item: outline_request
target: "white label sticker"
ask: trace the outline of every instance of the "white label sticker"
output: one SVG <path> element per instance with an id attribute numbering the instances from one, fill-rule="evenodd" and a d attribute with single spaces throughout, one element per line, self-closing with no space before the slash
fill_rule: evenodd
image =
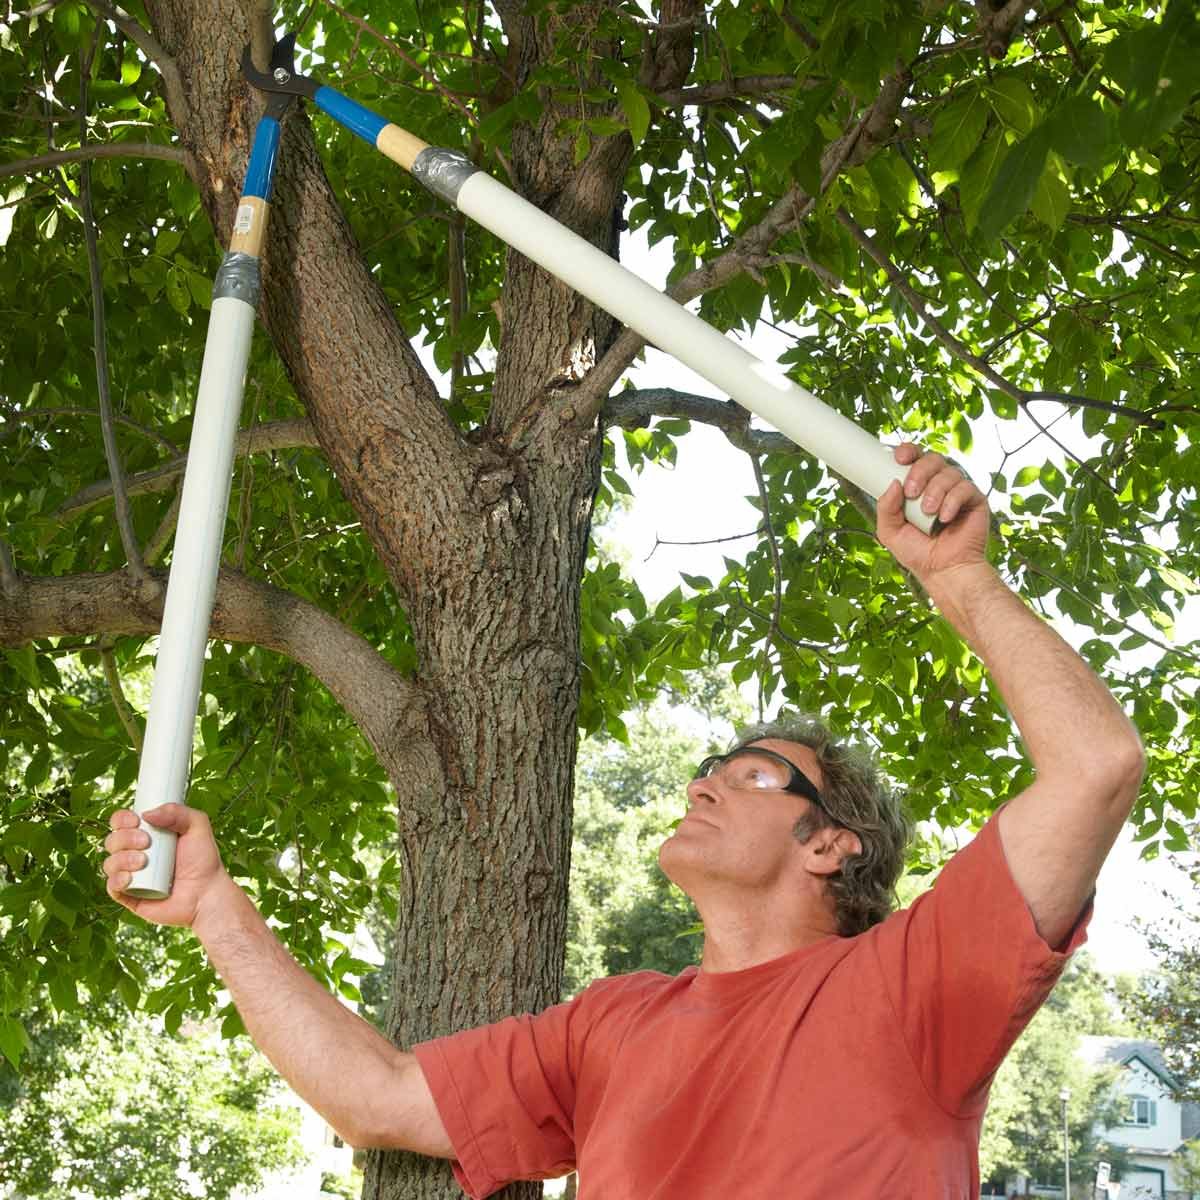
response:
<path id="1" fill-rule="evenodd" d="M 235 232 L 239 234 L 245 234 L 249 232 L 253 224 L 254 216 L 254 209 L 252 205 L 248 204 L 241 204 L 238 209 L 235 221 Z"/>

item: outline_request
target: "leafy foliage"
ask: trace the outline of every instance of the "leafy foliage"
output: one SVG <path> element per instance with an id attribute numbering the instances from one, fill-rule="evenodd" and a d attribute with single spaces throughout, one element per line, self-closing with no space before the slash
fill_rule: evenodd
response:
<path id="1" fill-rule="evenodd" d="M 502 178 L 515 141 L 548 119 L 583 168 L 614 138 L 631 137 L 637 153 L 624 181 L 629 229 L 672 249 L 671 283 L 729 253 L 779 205 L 822 192 L 805 218 L 699 298 L 700 313 L 723 330 L 775 324 L 791 339 L 782 361 L 794 378 L 872 433 L 965 454 L 984 425 L 1016 447 L 1019 415 L 1042 426 L 1034 442 L 987 466 L 999 568 L 1044 614 L 1076 623 L 1086 656 L 1130 710 L 1146 742 L 1151 771 L 1135 817 L 1147 850 L 1184 848 L 1197 800 L 1196 645 L 1180 643 L 1175 626 L 1199 579 L 1197 408 L 1191 385 L 1200 348 L 1200 226 L 1195 209 L 1197 15 L 1188 0 L 1090 0 L 1040 13 L 980 44 L 981 5 L 890 0 L 707 5 L 695 25 L 687 97 L 654 90 L 642 68 L 654 33 L 635 5 L 594 6 L 517 79 L 506 35 L 490 9 L 365 1 L 309 14 L 300 62 L 434 143 L 465 147 Z M 830 474 L 803 454 L 766 455 L 760 508 L 775 532 L 713 580 L 693 575 L 651 604 L 621 566 L 595 554 L 581 585 L 582 731 L 625 739 L 630 708 L 715 662 L 757 682 L 762 699 L 852 719 L 879 748 L 919 815 L 949 826 L 977 820 L 1030 778 L 1005 712 L 979 665 L 872 540 L 868 517 Z M 66 1015 L 83 1003 L 77 983 L 164 1014 L 169 1029 L 212 1004 L 213 979 L 189 941 L 164 934 L 171 966 L 162 982 L 145 980 L 122 949 L 96 876 L 95 851 L 108 810 L 128 799 L 136 762 L 93 641 L 50 640 L 6 648 L 0 661 L 0 930 L 0 1050 L 15 1063 L 29 1042 L 20 1017 L 40 994 Z M 350 968 L 349 952 L 321 930 L 352 927 L 373 902 L 391 903 L 397 874 L 388 782 L 357 731 L 321 686 L 261 648 L 213 645 L 207 666 L 191 798 L 216 819 L 231 866 L 306 965 L 335 987 Z M 0 294 L 6 329 L 0 401 L 0 532 L 21 572 L 64 577 L 117 569 L 125 562 L 109 502 L 80 493 L 108 474 L 98 430 L 77 164 L 0 177 Z M 133 526 L 144 545 L 169 521 L 175 483 L 135 478 L 176 460 L 187 442 L 217 248 L 195 188 L 178 161 L 120 156 L 92 164 L 121 456 L 134 483 Z M 350 134 L 308 113 L 327 174 L 400 323 L 451 377 L 446 412 L 469 439 L 484 437 L 503 330 L 502 249 L 491 235 L 461 225 Z M 418 668 L 409 620 L 322 454 L 301 445 L 242 459 L 235 476 L 224 558 L 339 615 L 406 674 Z M 0 24 L 0 108 L 6 160 L 99 143 L 175 146 L 156 69 L 129 38 L 74 0 Z M 279 359 L 260 336 L 250 364 L 245 423 L 252 428 L 303 416 Z M 673 416 L 621 434 L 631 466 L 670 461 L 688 423 Z M 119 638 L 111 653 L 135 707 L 144 707 L 151 644 Z M 610 441 L 602 469 L 597 516 L 635 486 L 617 470 Z M 457 307 L 451 237 L 462 231 L 468 287 Z M 868 128 L 882 90 L 895 83 L 903 96 L 878 130 Z M 80 61 L 99 31 L 79 133 Z M 822 158 L 856 127 L 860 139 L 824 177 Z M 867 232 L 896 275 L 870 257 L 842 215 Z M 279 22 L 294 25 L 309 7 L 288 1 Z M 529 11 L 543 24 L 563 6 L 538 1 Z"/>
<path id="2" fill-rule="evenodd" d="M 1030 1023 L 995 1076 L 980 1141 L 980 1169 L 983 1180 L 1023 1175 L 1045 1184 L 1061 1179 L 1063 1166 L 1063 1121 L 1060 1093 L 1064 1086 L 1070 1090 L 1067 1112 L 1072 1171 L 1076 1178 L 1094 1176 L 1097 1162 L 1110 1161 L 1119 1176 L 1125 1165 L 1126 1151 L 1097 1137 L 1096 1130 L 1119 1125 L 1124 1113 L 1112 1072 L 1092 1069 L 1079 1057 L 1080 1035 L 1130 1034 L 1130 1029 L 1116 1017 L 1114 1003 L 1086 950 L 1077 954 L 1047 1002 Z"/>
<path id="3" fill-rule="evenodd" d="M 1190 899 L 1186 895 L 1176 899 L 1177 914 L 1161 926 L 1140 925 L 1158 960 L 1157 969 L 1143 976 L 1140 989 L 1127 997 L 1126 1006 L 1130 1015 L 1154 1030 L 1166 1062 L 1179 1084 L 1179 1098 L 1200 1101 L 1200 918 L 1196 902 L 1200 897 L 1200 865 L 1193 864 L 1190 873 L 1194 887 Z M 1193 825 L 1190 835 L 1193 845 L 1200 844 L 1200 829 Z"/>
<path id="4" fill-rule="evenodd" d="M 114 1200 L 142 1200 L 161 1195 L 196 1194 L 221 1200 L 259 1187 L 269 1173 L 299 1165 L 303 1158 L 297 1139 L 298 1112 L 271 1103 L 279 1082 L 267 1063 L 245 1043 L 224 1044 L 214 1032 L 194 1028 L 173 1037 L 163 1037 L 151 1018 L 127 1015 L 98 1021 L 95 1004 L 91 1012 L 64 1016 L 41 1011 L 31 1023 L 30 1045 L 20 1076 L 0 1067 L 0 1187 L 43 1200 L 70 1200 L 81 1193 Z"/>
<path id="5" fill-rule="evenodd" d="M 660 704 L 637 712 L 627 746 L 592 738 L 582 744 L 578 762 L 564 994 L 573 996 L 595 978 L 645 968 L 671 974 L 699 961 L 698 917 L 690 902 L 658 868 L 657 850 L 686 807 L 686 785 L 696 764 L 710 749 L 697 735 L 685 733 Z"/>

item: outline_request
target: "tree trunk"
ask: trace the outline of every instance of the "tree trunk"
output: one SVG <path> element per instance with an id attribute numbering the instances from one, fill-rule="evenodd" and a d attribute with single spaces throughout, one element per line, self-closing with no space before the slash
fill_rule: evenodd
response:
<path id="1" fill-rule="evenodd" d="M 388 1033 L 401 1046 L 551 1004 L 559 999 L 564 945 L 579 677 L 579 593 L 600 463 L 601 431 L 562 422 L 560 396 L 584 375 L 611 337 L 612 320 L 524 259 L 509 255 L 494 398 L 487 426 L 466 436 L 454 426 L 360 254 L 323 173 L 306 119 L 297 112 L 285 123 L 264 268 L 263 320 L 311 419 L 318 441 L 387 570 L 413 629 L 427 730 L 415 737 L 411 718 L 379 752 L 396 792 L 403 868 Z M 171 114 L 182 140 L 201 165 L 200 194 L 221 240 L 228 236 L 259 102 L 240 80 L 236 62 L 251 33 L 244 6 L 237 0 L 149 0 L 156 33 L 181 70 Z M 620 182 L 632 148 L 627 137 L 609 138 L 579 169 L 553 134 L 560 117 L 549 109 L 538 126 L 514 135 L 513 164 L 524 193 L 595 244 L 613 251 Z M 370 1197 L 446 1198 L 459 1195 L 447 1164 L 389 1152 L 370 1155 L 364 1192 Z M 519 76 L 535 64 L 555 30 L 538 28 L 518 9 L 506 14 L 506 31 L 519 43 Z M 505 1194 L 533 1198 L 541 1185 L 522 1183 Z"/>

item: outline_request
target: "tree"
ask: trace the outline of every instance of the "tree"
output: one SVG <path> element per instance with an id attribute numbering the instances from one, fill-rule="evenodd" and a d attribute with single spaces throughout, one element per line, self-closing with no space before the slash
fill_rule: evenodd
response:
<path id="1" fill-rule="evenodd" d="M 457 146 L 594 244 L 617 253 L 622 224 L 673 246 L 672 293 L 723 329 L 769 320 L 791 331 L 788 371 L 874 434 L 961 448 L 986 412 L 1011 435 L 1018 411 L 1043 427 L 1037 446 L 1007 453 L 992 476 L 999 568 L 1042 609 L 1085 628 L 1084 653 L 1128 704 L 1148 743 L 1152 782 L 1136 815 L 1142 839 L 1169 844 L 1195 804 L 1197 715 L 1179 700 L 1196 649 L 1171 643 L 1173 620 L 1197 575 L 1195 402 L 1186 384 L 1197 356 L 1196 221 L 1190 197 L 1198 124 L 1189 84 L 1198 41 L 1193 5 L 1003 3 L 795 0 L 762 5 L 665 0 L 649 18 L 637 7 L 555 0 L 477 6 L 193 0 L 50 0 L 7 18 L 0 32 L 0 99 L 9 150 L 4 207 L 3 537 L 0 541 L 3 767 L 21 779 L 5 798 L 1 1047 L 19 1059 L 22 1012 L 44 991 L 70 1010 L 69 983 L 141 990 L 85 853 L 134 777 L 139 720 L 129 701 L 144 684 L 201 351 L 207 286 L 229 234 L 259 100 L 238 76 L 246 41 L 265 59 L 268 14 L 302 29 L 311 68 L 432 142 Z M 284 130 L 244 432 L 214 622 L 190 799 L 213 815 L 230 865 L 311 970 L 340 987 L 351 955 L 321 928 L 348 929 L 381 893 L 398 922 L 390 1034 L 401 1043 L 552 1002 L 561 991 L 576 728 L 623 737 L 622 712 L 713 659 L 758 677 L 760 695 L 854 722 L 881 748 L 920 815 L 949 826 L 977 820 L 1029 779 L 1001 705 L 972 658 L 873 539 L 865 498 L 718 398 L 618 388 L 642 341 L 401 179 L 393 167 L 317 114 L 295 112 Z M 719 581 L 692 576 L 652 609 L 623 572 L 589 548 L 591 518 L 631 485 L 614 469 L 613 438 L 633 465 L 670 457 L 690 421 L 714 422 L 758 465 L 761 541 Z M 147 998 L 171 1023 L 212 1003 L 213 980 L 187 940 L 164 937 L 175 966 Z M 373 1195 L 449 1196 L 445 1166 L 375 1155 L 368 1179 Z M 392 842 L 396 852 L 369 878 L 358 852 Z M 423 340 L 448 380 L 441 393 L 415 350 Z M 1050 449 L 1081 425 L 1092 449 Z M 92 357 L 107 346 L 111 383 Z"/>
<path id="2" fill-rule="evenodd" d="M 573 996 L 595 978 L 631 970 L 651 969 L 673 974 L 698 960 L 697 913 L 688 898 L 665 877 L 658 865 L 657 850 L 683 813 L 690 772 L 711 748 L 698 738 L 683 731 L 662 703 L 638 712 L 627 745 L 591 738 L 581 745 L 577 769 L 564 993 Z"/>
<path id="3" fill-rule="evenodd" d="M 1067 1121 L 1073 1173 L 1077 1179 L 1093 1176 L 1098 1161 L 1114 1163 L 1119 1174 L 1125 1163 L 1124 1150 L 1097 1137 L 1095 1130 L 1119 1125 L 1124 1114 L 1113 1071 L 1096 1071 L 1078 1055 L 1082 1034 L 1114 1035 L 1131 1032 L 1117 1016 L 1113 999 L 1086 951 L 1076 954 L 1048 1001 L 1034 1017 L 999 1070 L 992 1087 L 980 1141 L 981 1179 L 1003 1179 L 1020 1174 L 1040 1183 L 1059 1181 L 1063 1170 L 1063 1126 L 1060 1093 L 1064 1086 L 1070 1090 Z"/>
<path id="4" fill-rule="evenodd" d="M 1151 1029 L 1162 1050 L 1166 1063 L 1179 1084 L 1178 1099 L 1200 1101 L 1200 918 L 1197 914 L 1197 901 L 1200 897 L 1200 863 L 1192 862 L 1189 872 L 1193 887 L 1191 895 L 1175 897 L 1176 916 L 1157 927 L 1138 922 L 1158 960 L 1157 969 L 1142 975 L 1139 988 L 1128 996 L 1126 1005 L 1131 1017 Z M 1190 829 L 1191 845 L 1200 848 L 1200 825 L 1194 824 Z"/>
<path id="5" fill-rule="evenodd" d="M 46 1200 L 70 1200 L 83 1193 L 101 1200 L 143 1200 L 164 1195 L 195 1194 L 218 1200 L 259 1188 L 270 1173 L 299 1165 L 304 1159 L 297 1138 L 297 1111 L 271 1104 L 279 1082 L 269 1065 L 244 1042 L 224 1043 L 214 1030 L 191 1029 L 187 1033 L 165 1038 L 152 1019 L 139 1015 L 110 1020 L 108 1028 L 91 1013 L 52 1018 L 45 1012 L 30 1020 L 31 1044 L 18 1078 L 6 1064 L 0 1072 L 0 1187 L 10 1194 Z"/>

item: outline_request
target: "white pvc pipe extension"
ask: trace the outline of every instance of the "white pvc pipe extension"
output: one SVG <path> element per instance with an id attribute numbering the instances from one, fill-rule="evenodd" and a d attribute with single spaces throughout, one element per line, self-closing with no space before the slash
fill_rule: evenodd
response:
<path id="1" fill-rule="evenodd" d="M 225 297 L 213 300 L 187 462 L 134 805 L 139 814 L 165 803 L 184 802 L 189 776 L 194 727 L 229 495 L 235 443 L 256 309 L 241 299 Z M 174 871 L 176 834 L 140 822 L 151 838 L 147 866 L 135 873 L 125 893 L 136 898 L 161 899 L 169 895 Z"/>
<path id="2" fill-rule="evenodd" d="M 656 347 L 674 356 L 738 403 L 765 420 L 878 500 L 893 480 L 903 480 L 909 469 L 896 463 L 891 451 L 873 436 L 795 383 L 776 365 L 765 363 L 607 255 L 480 170 L 467 177 L 457 194 L 458 209 L 643 336 Z M 907 500 L 905 518 L 926 533 L 932 533 L 933 517 L 922 511 L 917 500 Z"/>

